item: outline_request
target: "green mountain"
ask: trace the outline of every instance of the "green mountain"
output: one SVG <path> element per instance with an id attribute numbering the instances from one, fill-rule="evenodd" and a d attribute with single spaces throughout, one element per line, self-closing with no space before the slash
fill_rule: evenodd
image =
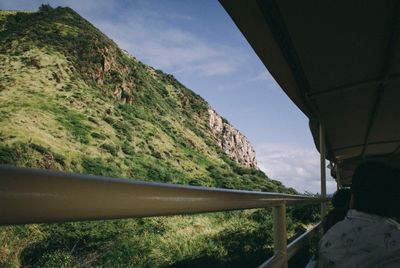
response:
<path id="1" fill-rule="evenodd" d="M 115 43 L 70 8 L 53 8 L 45 4 L 36 12 L 0 11 L 0 164 L 6 164 L 143 180 L 226 188 L 295 193 L 294 189 L 287 189 L 279 182 L 270 179 L 256 167 L 254 152 L 246 138 L 221 117 L 199 96 L 184 86 L 171 75 L 146 65 L 119 48 Z M 136 267 L 210 265 L 215 266 L 228 266 L 265 260 L 270 253 L 271 231 L 271 214 L 264 210 L 250 210 L 240 212 L 218 213 L 203 215 L 150 218 L 146 219 L 0 227 L 0 266 L 36 266 L 45 267 L 64 266 L 129 266 Z M 289 220 L 294 235 L 294 226 L 302 226 Z"/>
<path id="2" fill-rule="evenodd" d="M 1 60 L 0 71 L 1 90 L 0 94 L 1 163 L 102 175 L 175 183 L 270 191 L 285 191 L 279 182 L 269 180 L 261 171 L 246 168 L 228 156 L 223 150 L 220 139 L 210 126 L 210 107 L 203 99 L 177 81 L 173 76 L 145 65 L 118 48 L 116 44 L 70 8 L 47 8 L 35 13 L 2 12 L 0 19 Z"/>

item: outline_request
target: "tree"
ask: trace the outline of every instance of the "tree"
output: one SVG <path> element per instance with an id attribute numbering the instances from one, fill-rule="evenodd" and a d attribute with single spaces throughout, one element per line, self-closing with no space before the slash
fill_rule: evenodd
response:
<path id="1" fill-rule="evenodd" d="M 49 5 L 51 4 L 43 4 L 39 7 L 38 11 L 41 12 L 45 13 L 50 11 L 54 9 Z"/>

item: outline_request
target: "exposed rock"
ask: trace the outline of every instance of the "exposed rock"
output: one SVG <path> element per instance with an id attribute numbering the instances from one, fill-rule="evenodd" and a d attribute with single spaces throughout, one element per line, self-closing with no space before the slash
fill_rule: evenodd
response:
<path id="1" fill-rule="evenodd" d="M 115 89 L 114 90 L 113 95 L 119 99 L 121 99 L 122 103 L 127 103 L 131 104 L 133 100 L 132 96 L 130 92 L 135 88 L 135 85 L 133 81 L 132 82 L 131 80 L 129 85 L 124 81 L 120 84 L 122 85 L 116 85 Z"/>
<path id="2" fill-rule="evenodd" d="M 114 57 L 111 58 L 106 56 L 106 54 L 103 54 L 102 61 L 102 72 L 104 73 L 108 72 L 111 68 L 112 63 L 116 60 L 115 59 Z M 113 56 L 115 55 L 113 54 L 112 54 Z"/>
<path id="3" fill-rule="evenodd" d="M 224 152 L 237 162 L 247 167 L 257 168 L 257 163 L 256 159 L 255 152 L 248 139 L 236 129 L 232 126 L 211 108 L 209 106 L 208 110 L 209 116 L 209 125 L 211 129 L 215 135 L 218 141 L 218 145 L 222 148 Z"/>
<path id="4" fill-rule="evenodd" d="M 130 70 L 128 66 L 117 63 L 117 52 L 115 48 L 111 47 L 105 47 L 97 51 L 102 57 L 101 64 L 95 71 L 93 75 L 94 79 L 99 85 L 103 85 L 106 81 L 107 77 L 113 74 L 119 74 L 120 78 L 120 81 L 112 81 L 115 85 L 112 94 L 123 103 L 127 103 L 131 104 L 133 101 L 133 93 L 136 89 L 136 85 L 134 80 L 130 76 Z"/>

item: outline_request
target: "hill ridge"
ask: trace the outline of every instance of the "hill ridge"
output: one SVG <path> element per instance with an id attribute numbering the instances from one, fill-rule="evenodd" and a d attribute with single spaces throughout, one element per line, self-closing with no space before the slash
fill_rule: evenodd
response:
<path id="1" fill-rule="evenodd" d="M 160 180 L 166 182 L 246 189 L 241 178 L 246 174 L 256 180 L 257 190 L 284 190 L 281 184 L 270 180 L 260 171 L 250 169 L 256 167 L 255 153 L 246 137 L 229 124 L 225 119 L 215 114 L 219 121 L 223 121 L 224 132 L 218 133 L 211 123 L 210 105 L 198 95 L 181 84 L 174 76 L 148 66 L 122 50 L 95 27 L 69 8 L 43 6 L 37 13 L 2 12 L 0 37 L 5 45 L 1 48 L 3 65 L 2 97 L 6 104 L 0 111 L 8 115 L 0 124 L 15 126 L 4 132 L 11 132 L 12 139 L 5 138 L 4 151 L 14 151 L 13 156 L 7 156 L 3 162 L 27 166 L 40 167 L 91 173 L 97 175 L 116 175 L 146 180 Z M 12 105 L 25 107 L 19 111 L 9 112 Z M 33 161 L 24 161 L 30 154 L 40 158 Z M 53 155 L 58 155 L 63 161 L 57 162 Z M 12 150 L 13 145 L 20 149 Z M 45 148 L 38 151 L 39 146 Z M 21 76 L 15 74 L 24 72 Z"/>

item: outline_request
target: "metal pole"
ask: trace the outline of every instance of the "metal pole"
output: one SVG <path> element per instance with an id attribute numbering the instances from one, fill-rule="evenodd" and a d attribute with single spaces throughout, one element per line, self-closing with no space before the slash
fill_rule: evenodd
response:
<path id="1" fill-rule="evenodd" d="M 319 131 L 320 137 L 320 147 L 319 145 L 320 153 L 320 168 L 321 188 L 321 196 L 322 198 L 326 198 L 326 166 L 325 162 L 326 154 L 326 148 L 325 133 L 325 129 L 321 122 L 320 123 Z M 321 203 L 321 219 L 325 217 L 326 213 L 326 203 Z"/>
<path id="2" fill-rule="evenodd" d="M 288 205 L 301 204 L 320 203 L 322 199 L 305 196 L 274 193 L 243 191 L 145 182 L 133 180 L 103 177 L 35 169 L 21 168 L 0 165 L 0 224 L 17 224 L 90 220 L 111 219 L 156 216 L 176 215 L 183 214 L 278 206 L 284 203 Z"/>
<path id="3" fill-rule="evenodd" d="M 282 265 L 282 268 L 287 268 L 287 242 L 286 219 L 286 206 L 284 202 L 282 205 L 273 207 L 274 225 L 274 254 L 284 259 L 284 265 Z"/>
<path id="4" fill-rule="evenodd" d="M 341 174 L 340 163 L 337 163 L 336 166 L 336 177 L 337 189 L 338 191 L 341 187 L 342 188 L 341 178 Z"/>

